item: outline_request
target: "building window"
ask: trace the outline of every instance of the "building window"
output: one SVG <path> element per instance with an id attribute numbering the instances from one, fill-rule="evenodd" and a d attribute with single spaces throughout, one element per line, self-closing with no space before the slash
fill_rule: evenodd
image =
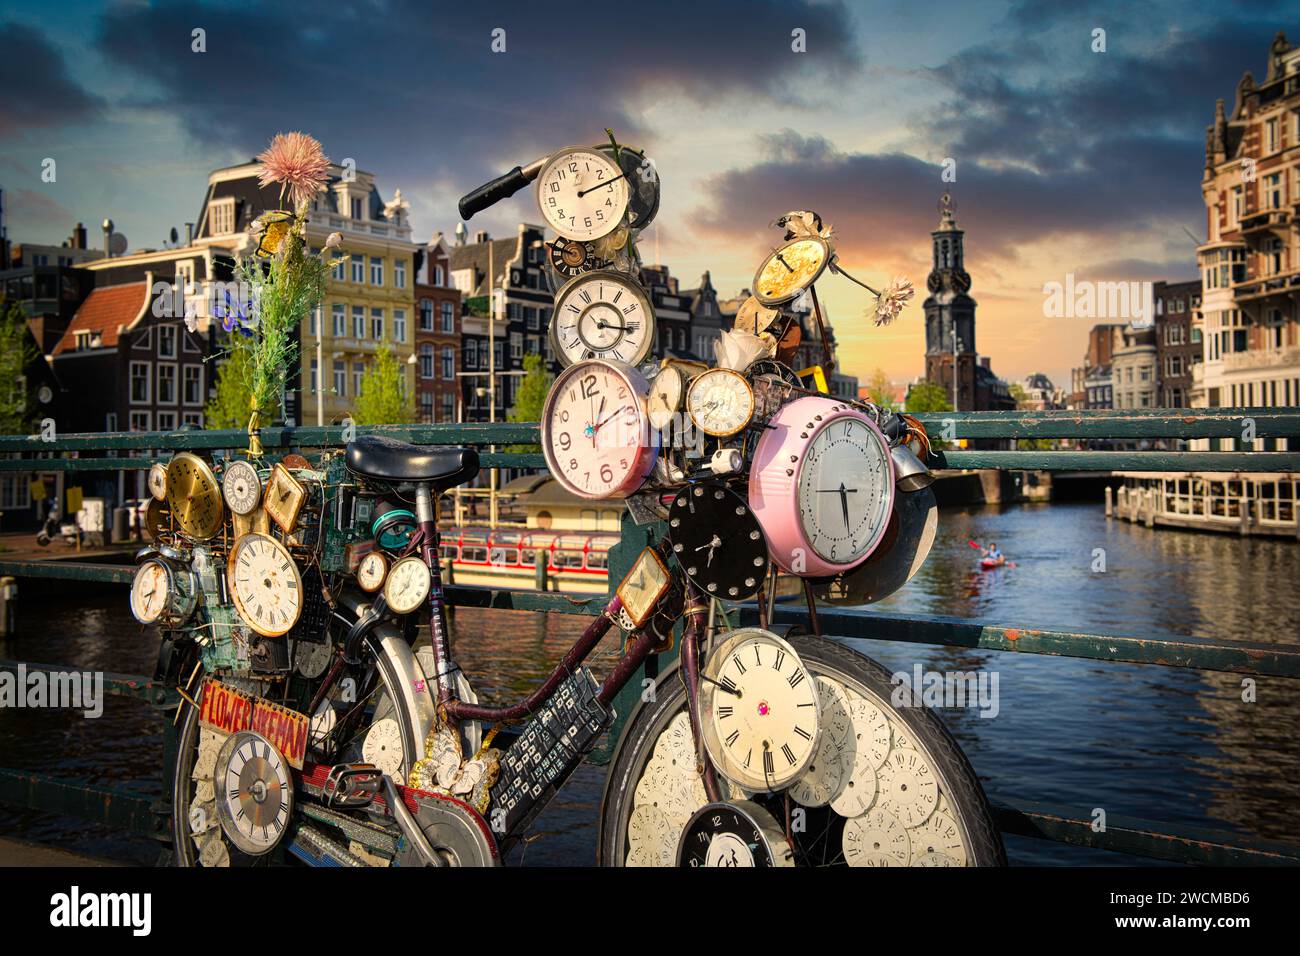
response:
<path id="1" fill-rule="evenodd" d="M 79 330 L 74 333 L 74 345 L 76 350 L 82 350 L 91 348 L 91 332 L 88 330 Z"/>
<path id="2" fill-rule="evenodd" d="M 404 289 L 406 286 L 406 261 L 403 259 L 395 259 L 394 266 L 394 286 L 399 289 Z"/>
<path id="3" fill-rule="evenodd" d="M 1264 177 L 1264 209 L 1279 209 L 1282 205 L 1282 173 L 1275 173 Z"/>
<path id="4" fill-rule="evenodd" d="M 440 287 L 445 285 L 445 276 L 443 268 L 441 265 L 435 265 L 434 272 L 433 284 Z"/>
<path id="5" fill-rule="evenodd" d="M 371 312 L 371 324 L 372 338 L 377 342 L 382 341 L 384 337 L 384 311 L 382 307 L 372 307 Z"/>
<path id="6" fill-rule="evenodd" d="M 362 199 L 358 198 L 351 198 L 351 205 L 352 218 L 358 220 L 364 219 L 364 207 Z"/>
<path id="7" fill-rule="evenodd" d="M 310 364 L 310 389 L 312 394 L 317 394 L 319 389 L 318 383 L 319 373 L 319 364 L 317 359 L 312 358 Z"/>
<path id="8" fill-rule="evenodd" d="M 176 355 L 177 329 L 172 325 L 159 325 L 158 330 L 158 353 L 161 358 L 175 359 Z"/>
<path id="9" fill-rule="evenodd" d="M 203 400 L 202 375 L 203 371 L 201 366 L 195 365 L 186 365 L 183 369 L 183 400 L 186 405 L 201 405 Z"/>
<path id="10" fill-rule="evenodd" d="M 320 325 L 321 306 L 317 306 L 312 312 L 309 319 L 309 335 L 313 338 L 318 337 Z"/>
<path id="11" fill-rule="evenodd" d="M 430 332 L 434 331 L 433 320 L 433 301 L 427 298 L 422 298 L 419 304 L 419 314 L 420 330 Z"/>
<path id="12" fill-rule="evenodd" d="M 157 414 L 157 429 L 160 431 L 174 431 L 176 428 L 176 413 L 168 411 L 159 411 Z"/>
<path id="13" fill-rule="evenodd" d="M 455 352 L 452 346 L 443 346 L 441 354 L 442 376 L 445 380 L 453 380 L 455 375 Z"/>
<path id="14" fill-rule="evenodd" d="M 1266 121 L 1265 128 L 1265 146 L 1267 154 L 1275 152 L 1280 148 L 1279 129 L 1279 125 L 1277 117 Z"/>
<path id="15" fill-rule="evenodd" d="M 130 362 L 130 401 L 135 404 L 149 403 L 151 395 L 150 381 L 152 377 L 149 363 L 143 362 Z"/>
<path id="16" fill-rule="evenodd" d="M 331 271 L 331 275 L 334 280 L 341 281 L 345 280 L 346 276 L 345 272 L 347 259 L 346 256 L 337 256 L 334 260 Z"/>
<path id="17" fill-rule="evenodd" d="M 510 354 L 512 359 L 522 359 L 523 355 L 523 338 L 521 333 L 513 332 L 510 335 Z"/>
<path id="18" fill-rule="evenodd" d="M 478 340 L 473 338 L 467 338 L 463 344 L 463 368 L 467 370 L 474 370 L 478 368 Z"/>
<path id="19" fill-rule="evenodd" d="M 453 303 L 445 300 L 441 305 L 441 331 L 445 333 L 454 333 L 455 329 L 455 320 Z"/>
<path id="20" fill-rule="evenodd" d="M 383 270 L 383 262 L 382 258 L 376 257 L 370 257 L 370 284 L 381 287 L 384 283 Z"/>
<path id="21" fill-rule="evenodd" d="M 350 256 L 351 268 L 351 281 L 355 283 L 364 283 L 364 256 L 359 254 L 354 254 Z"/>
<path id="22" fill-rule="evenodd" d="M 182 423 L 187 426 L 193 426 L 199 428 L 203 428 L 203 413 L 195 411 L 182 412 Z"/>
<path id="23" fill-rule="evenodd" d="M 176 364 L 159 364 L 157 368 L 158 382 L 158 403 L 175 404 L 177 400 L 176 393 Z"/>
<path id="24" fill-rule="evenodd" d="M 424 343 L 420 345 L 419 358 L 420 374 L 423 379 L 434 379 L 434 350 L 432 345 L 428 343 Z"/>
<path id="25" fill-rule="evenodd" d="M 235 202 L 233 197 L 225 199 L 217 200 L 210 205 L 211 220 L 209 230 L 209 234 L 213 236 L 228 235 L 235 231 Z"/>
<path id="26" fill-rule="evenodd" d="M 347 396 L 346 379 L 346 363 L 342 362 L 336 362 L 333 366 L 333 388 L 335 393 L 338 397 L 343 398 Z"/>
<path id="27" fill-rule="evenodd" d="M 150 430 L 151 422 L 151 416 L 149 411 L 131 411 L 129 414 L 129 427 L 131 431 L 139 431 L 146 432 Z"/>
<path id="28" fill-rule="evenodd" d="M 406 320 L 405 309 L 393 309 L 393 341 L 397 343 L 404 343 L 406 340 Z"/>
<path id="29" fill-rule="evenodd" d="M 448 392 L 444 392 L 441 397 L 442 412 L 441 413 L 441 420 L 447 422 L 452 421 L 455 415 L 455 398 L 453 394 Z"/>
<path id="30" fill-rule="evenodd" d="M 354 306 L 352 308 L 352 336 L 357 339 L 360 340 L 365 338 L 365 315 L 364 306 Z"/>
<path id="31" fill-rule="evenodd" d="M 538 320 L 538 309 L 529 306 L 524 308 L 524 313 L 526 328 L 531 331 L 535 331 L 539 329 Z"/>
<path id="32" fill-rule="evenodd" d="M 362 383 L 365 372 L 365 364 L 359 361 L 353 363 L 352 369 L 353 375 L 353 385 L 354 395 L 360 397 L 362 390 Z"/>
<path id="33" fill-rule="evenodd" d="M 433 393 L 425 392 L 420 394 L 420 403 L 421 421 L 425 423 L 433 423 L 434 419 Z"/>
<path id="34" fill-rule="evenodd" d="M 345 337 L 347 329 L 346 326 L 346 308 L 344 304 L 339 303 L 332 306 L 333 334 L 336 337 Z"/>

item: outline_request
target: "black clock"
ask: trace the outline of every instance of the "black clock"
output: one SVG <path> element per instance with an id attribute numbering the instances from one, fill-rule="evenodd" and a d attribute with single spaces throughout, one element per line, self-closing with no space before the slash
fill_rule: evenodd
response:
<path id="1" fill-rule="evenodd" d="M 937 293 L 941 285 L 941 276 L 936 272 L 931 272 L 927 279 L 927 286 L 931 293 Z"/>
<path id="2" fill-rule="evenodd" d="M 765 536 L 746 499 L 721 482 L 707 481 L 688 485 L 678 493 L 669 509 L 669 536 L 673 554 L 683 570 L 699 589 L 708 595 L 731 601 L 745 600 L 757 593 L 768 570 L 768 554 Z"/>
<path id="3" fill-rule="evenodd" d="M 963 293 L 969 291 L 971 284 L 971 279 L 969 274 L 963 270 L 958 270 L 953 275 L 953 284 L 956 289 Z"/>
<path id="4" fill-rule="evenodd" d="M 780 826 L 772 814 L 754 802 L 739 800 L 732 802 L 706 804 L 692 815 L 681 834 L 678 846 L 678 865 L 682 867 L 755 868 L 788 867 L 794 865 L 792 850 Z"/>
<path id="5" fill-rule="evenodd" d="M 601 267 L 601 262 L 595 254 L 593 244 L 558 236 L 554 242 L 549 245 L 549 253 L 550 263 L 557 272 L 569 279 Z"/>

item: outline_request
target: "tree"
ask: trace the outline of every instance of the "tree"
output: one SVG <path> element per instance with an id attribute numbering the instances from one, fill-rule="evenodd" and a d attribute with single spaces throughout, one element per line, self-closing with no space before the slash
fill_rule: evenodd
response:
<path id="1" fill-rule="evenodd" d="M 927 380 L 914 383 L 908 393 L 905 402 L 905 410 L 910 414 L 944 412 L 954 410 L 949 400 L 947 391 L 940 384 Z"/>
<path id="2" fill-rule="evenodd" d="M 523 358 L 525 374 L 521 379 L 514 406 L 510 410 L 506 418 L 511 422 L 526 423 L 539 422 L 553 377 L 547 369 L 545 361 L 540 354 L 532 353 Z M 532 445 L 511 446 L 509 451 L 524 453 L 537 453 L 540 446 Z"/>
<path id="3" fill-rule="evenodd" d="M 407 387 L 404 371 L 390 344 L 384 343 L 362 377 L 360 391 L 353 406 L 352 417 L 357 425 L 408 424 L 415 421 L 414 399 Z"/>
<path id="4" fill-rule="evenodd" d="M 1016 448 L 1023 450 L 1051 450 L 1055 444 L 1052 439 L 1016 439 Z M 1016 404 L 1017 409 L 1027 409 L 1031 403 L 1027 394 L 1020 383 L 1012 383 L 1009 387 L 1010 394 Z"/>
<path id="5" fill-rule="evenodd" d="M 35 420 L 34 403 L 30 401 L 32 386 L 26 375 L 28 366 L 40 356 L 28 329 L 26 314 L 18 302 L 9 303 L 7 307 L 0 301 L 0 381 L 6 384 L 0 391 L 0 432 L 7 434 L 26 434 Z"/>
<path id="6" fill-rule="evenodd" d="M 209 429 L 245 429 L 248 425 L 251 414 L 249 379 L 252 370 L 249 349 L 233 347 L 227 353 L 218 368 L 215 389 L 205 408 L 205 427 Z"/>
<path id="7" fill-rule="evenodd" d="M 895 405 L 892 385 L 886 373 L 880 368 L 876 368 L 867 382 L 868 400 L 874 404 L 884 409 L 893 409 Z"/>

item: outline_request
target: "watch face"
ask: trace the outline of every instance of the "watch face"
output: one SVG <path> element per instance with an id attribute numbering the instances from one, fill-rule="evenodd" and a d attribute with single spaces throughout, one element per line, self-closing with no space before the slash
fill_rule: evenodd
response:
<path id="1" fill-rule="evenodd" d="M 646 548 L 641 554 L 617 589 L 623 608 L 634 628 L 640 628 L 651 615 L 658 603 L 672 583 L 671 575 L 656 551 L 652 548 Z"/>
<path id="2" fill-rule="evenodd" d="M 384 588 L 384 595 L 389 607 L 397 614 L 407 614 L 417 609 L 429 595 L 431 584 L 431 579 L 428 567 L 424 563 L 423 558 L 412 555 L 401 560 L 394 564 L 388 575 Z"/>
<path id="3" fill-rule="evenodd" d="M 137 620 L 144 624 L 155 624 L 162 616 L 168 605 L 171 585 L 170 576 L 165 566 L 157 561 L 145 561 L 137 570 L 133 579 L 130 596 L 131 609 Z"/>
<path id="4" fill-rule="evenodd" d="M 388 569 L 387 559 L 381 552 L 373 551 L 363 556 L 359 564 L 356 574 L 358 584 L 364 591 L 374 593 L 383 585 Z"/>
<path id="5" fill-rule="evenodd" d="M 733 782 L 751 792 L 769 792 L 782 789 L 801 776 L 812 761 L 820 741 L 820 704 L 817 685 L 790 644 L 770 632 L 750 627 L 732 632 L 709 656 L 703 671 L 708 680 L 701 684 L 702 727 L 706 747 L 717 768 Z"/>
<path id="6" fill-rule="evenodd" d="M 227 569 L 228 586 L 242 620 L 256 632 L 265 636 L 278 636 L 287 633 L 299 619 L 303 603 L 302 582 L 293 558 L 279 542 L 264 534 L 250 533 L 238 539 L 231 551 Z"/>
<path id="7" fill-rule="evenodd" d="M 893 475 L 888 449 L 878 431 L 856 417 L 837 418 L 818 431 L 807 447 L 800 467 L 798 495 L 803 530 L 808 542 L 820 557 L 834 564 L 853 564 L 866 557 L 878 542 L 888 522 L 892 505 Z"/>
<path id="8" fill-rule="evenodd" d="M 761 586 L 768 569 L 767 543 L 759 524 L 745 499 L 721 482 L 702 482 L 687 486 L 678 493 L 669 509 L 669 537 L 674 555 L 687 576 L 703 591 L 718 598 L 737 601 L 752 597 Z"/>
<path id="9" fill-rule="evenodd" d="M 748 381 L 740 374 L 729 369 L 714 368 L 700 375 L 692 382 L 686 398 L 686 406 L 693 423 L 707 434 L 716 437 L 726 437 L 736 434 L 750 424 L 754 411 L 754 396 Z"/>
<path id="10" fill-rule="evenodd" d="M 829 260 L 829 248 L 824 240 L 817 238 L 801 238 L 788 243 L 772 253 L 759 268 L 754 281 L 754 294 L 760 304 L 770 307 L 790 302 L 799 297 L 819 276 Z"/>
<path id="11" fill-rule="evenodd" d="M 672 365 L 664 365 L 650 384 L 650 389 L 647 399 L 647 413 L 650 425 L 657 430 L 662 431 L 668 429 L 681 406 L 685 390 L 685 376 L 680 369 Z"/>
<path id="12" fill-rule="evenodd" d="M 166 495 L 172 516 L 185 534 L 195 539 L 205 540 L 214 536 L 222 527 L 223 513 L 221 493 L 214 474 L 206 462 L 191 453 L 182 452 L 176 455 L 167 466 L 166 482 L 167 488 Z"/>
<path id="13" fill-rule="evenodd" d="M 765 306 L 752 294 L 745 301 L 739 309 L 733 324 L 734 329 L 756 335 L 767 330 L 776 320 L 780 314 L 778 309 Z"/>
<path id="14" fill-rule="evenodd" d="M 167 496 L 167 467 L 161 463 L 155 462 L 150 469 L 148 477 L 148 488 L 153 498 L 160 501 L 165 500 Z"/>
<path id="15" fill-rule="evenodd" d="M 264 510 L 284 532 L 291 532 L 296 525 L 299 513 L 306 499 L 305 489 L 281 462 L 274 467 L 268 479 L 263 499 Z"/>
<path id="16" fill-rule="evenodd" d="M 622 222 L 628 206 L 628 182 L 611 158 L 593 149 L 573 147 L 556 153 L 542 169 L 537 180 L 537 191 L 540 210 L 547 223 L 561 235 L 569 239 L 590 240 L 604 235 Z"/>
<path id="17" fill-rule="evenodd" d="M 552 267 L 563 276 L 570 278 L 593 271 L 599 267 L 600 263 L 591 244 L 559 236 L 549 247 L 549 257 Z"/>
<path id="18" fill-rule="evenodd" d="M 640 486 L 653 467 L 659 449 L 651 442 L 642 402 L 648 386 L 641 373 L 621 363 L 599 360 L 578 363 L 563 371 L 551 387 L 543 413 L 542 443 L 549 469 L 564 488 L 581 497 L 591 499 L 626 497 Z"/>
<path id="19" fill-rule="evenodd" d="M 293 789 L 288 766 L 284 758 L 266 738 L 252 731 L 243 731 L 229 736 L 218 755 L 214 782 L 215 796 L 223 831 L 236 847 L 251 855 L 262 855 L 273 849 L 285 832 L 293 810 Z"/>
<path id="20" fill-rule="evenodd" d="M 237 460 L 229 463 L 223 476 L 222 485 L 226 504 L 235 515 L 247 515 L 255 510 L 261 498 L 261 483 L 255 467 L 249 461 Z"/>
<path id="21" fill-rule="evenodd" d="M 739 801 L 708 804 L 694 813 L 683 829 L 678 848 L 678 865 L 685 867 L 759 868 L 794 866 L 793 854 L 779 823 L 768 811 L 752 801 Z"/>
<path id="22" fill-rule="evenodd" d="M 636 366 L 648 355 L 654 339 L 655 326 L 652 306 L 644 293 L 634 280 L 616 273 L 600 272 L 581 276 L 570 281 L 557 294 L 551 331 L 557 353 L 564 364 L 599 358 L 612 359 Z"/>

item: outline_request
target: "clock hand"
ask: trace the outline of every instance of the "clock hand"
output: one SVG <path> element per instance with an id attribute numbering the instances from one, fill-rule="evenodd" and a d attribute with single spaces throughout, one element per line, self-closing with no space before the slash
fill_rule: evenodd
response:
<path id="1" fill-rule="evenodd" d="M 699 678 L 712 684 L 724 691 L 734 696 L 738 699 L 743 697 L 742 691 L 737 687 L 731 687 L 703 674 L 698 674 Z"/>
<path id="2" fill-rule="evenodd" d="M 776 259 L 783 265 L 787 268 L 788 271 L 792 273 L 795 272 L 794 268 L 785 260 L 782 254 L 778 252 L 776 255 Z"/>
<path id="3" fill-rule="evenodd" d="M 631 406 L 624 405 L 612 412 L 610 416 L 607 417 L 593 427 L 597 430 L 617 416 L 621 412 L 629 408 Z"/>
<path id="4" fill-rule="evenodd" d="M 627 177 L 625 172 L 620 175 L 610 180 L 601 182 L 585 190 L 581 190 L 577 193 L 577 197 L 581 198 L 589 193 L 605 187 L 609 186 L 618 181 Z"/>
<path id="5" fill-rule="evenodd" d="M 843 482 L 841 482 L 839 491 L 841 499 L 844 519 L 846 528 L 846 532 L 850 531 L 849 515 L 847 503 L 848 499 L 846 490 Z"/>

